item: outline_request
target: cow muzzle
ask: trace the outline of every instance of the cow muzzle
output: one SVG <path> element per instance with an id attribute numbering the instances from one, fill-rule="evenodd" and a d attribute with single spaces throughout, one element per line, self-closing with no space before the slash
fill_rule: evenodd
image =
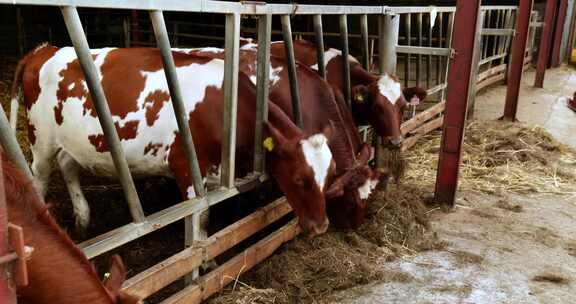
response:
<path id="1" fill-rule="evenodd" d="M 324 234 L 327 230 L 329 226 L 329 221 L 327 217 L 323 222 L 320 222 L 320 223 L 316 221 L 306 220 L 301 221 L 300 224 L 308 234 L 309 237 L 312 238 L 319 235 Z"/>

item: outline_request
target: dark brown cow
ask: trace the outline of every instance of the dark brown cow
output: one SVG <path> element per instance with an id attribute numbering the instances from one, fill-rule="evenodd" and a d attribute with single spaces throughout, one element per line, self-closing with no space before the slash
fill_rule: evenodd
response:
<path id="1" fill-rule="evenodd" d="M 304 126 L 305 130 L 313 133 L 321 130 L 323 126 L 330 123 L 334 124 L 334 138 L 329 144 L 336 163 L 336 176 L 347 174 L 346 178 L 332 188 L 336 193 L 327 194 L 336 197 L 329 200 L 327 204 L 330 220 L 335 226 L 343 228 L 356 228 L 363 222 L 365 205 L 367 199 L 378 182 L 378 174 L 366 165 L 370 155 L 369 147 L 362 142 L 351 114 L 337 90 L 334 92 L 329 84 L 325 81 L 313 70 L 302 64 L 297 64 L 297 71 L 299 85 L 298 89 L 301 103 Z M 275 56 L 271 56 L 270 77 L 270 92 L 269 99 L 292 117 L 293 113 L 287 68 L 283 59 Z M 240 69 L 247 74 L 254 83 L 256 82 L 256 52 L 252 49 L 245 49 L 240 51 Z M 222 59 L 225 51 L 212 48 L 194 50 L 195 53 Z"/>
<path id="2" fill-rule="evenodd" d="M 394 146 L 400 146 L 403 140 L 400 127 L 404 110 L 408 101 L 415 103 L 423 101 L 426 97 L 426 90 L 416 87 L 401 89 L 401 84 L 395 76 L 386 74 L 377 77 L 364 69 L 354 57 L 350 56 L 350 72 L 354 118 L 358 124 L 368 123 L 374 128 L 376 132 Z M 324 56 L 326 71 L 326 80 L 343 92 L 342 51 L 332 48 L 325 51 Z M 317 50 L 315 45 L 305 40 L 295 40 L 294 45 L 295 58 L 302 63 L 317 70 Z M 285 54 L 284 43 L 275 41 L 271 46 L 271 53 L 284 58 Z M 252 43 L 247 43 L 242 47 L 246 49 L 256 46 Z"/>
<path id="3" fill-rule="evenodd" d="M 78 169 L 83 168 L 101 176 L 115 177 L 115 170 L 80 67 L 73 48 L 58 48 L 43 45 L 24 58 L 17 69 L 16 81 L 22 78 L 31 136 L 34 140 L 31 149 L 33 156 L 32 170 L 42 189 L 52 172 L 52 163 L 56 158 L 67 183 L 81 226 L 86 226 L 89 218 L 89 210 L 78 183 Z M 126 49 L 105 48 L 92 50 L 93 55 L 118 133 L 131 171 L 134 176 L 160 175 L 174 177 L 186 198 L 193 198 L 195 194 L 187 168 L 185 155 L 171 105 L 161 60 L 157 49 L 142 48 Z M 324 194 L 335 170 L 328 144 L 328 124 L 320 132 L 303 134 L 280 109 L 271 104 L 266 131 L 274 142 L 267 158 L 269 170 L 290 202 L 304 229 L 313 235 L 323 233 L 328 227 Z M 202 175 L 206 177 L 220 165 L 222 113 L 224 62 L 219 59 L 175 52 L 174 58 L 183 93 L 184 104 L 189 117 Z M 237 176 L 242 176 L 251 170 L 254 143 L 255 105 L 255 88 L 246 75 L 240 74 L 238 90 L 237 139 L 236 152 Z"/>
<path id="4" fill-rule="evenodd" d="M 132 304 L 141 303 L 139 299 L 121 291 L 120 288 L 125 278 L 125 268 L 119 256 L 113 256 L 110 275 L 104 285 L 99 279 L 92 265 L 62 229 L 60 229 L 48 211 L 46 206 L 40 200 L 30 180 L 3 157 L 2 166 L 7 204 L 8 218 L 10 222 L 23 228 L 26 245 L 33 247 L 33 252 L 28 262 L 28 270 L 29 284 L 25 287 L 19 287 L 17 291 L 19 303 L 38 304 L 76 304 L 80 303 L 103 304 Z"/>

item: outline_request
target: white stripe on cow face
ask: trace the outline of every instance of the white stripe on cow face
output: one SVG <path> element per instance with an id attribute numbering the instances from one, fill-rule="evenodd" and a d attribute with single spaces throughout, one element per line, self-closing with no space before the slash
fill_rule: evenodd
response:
<path id="1" fill-rule="evenodd" d="M 300 141 L 305 158 L 307 163 L 312 169 L 314 173 L 315 180 L 321 191 L 323 191 L 329 169 L 332 159 L 332 154 L 327 144 L 327 138 L 322 134 L 317 134 Z"/>
<path id="2" fill-rule="evenodd" d="M 389 102 L 394 105 L 398 100 L 401 96 L 402 92 L 400 83 L 398 82 L 387 74 L 383 74 L 378 81 L 378 87 L 381 94 L 388 99 Z"/>

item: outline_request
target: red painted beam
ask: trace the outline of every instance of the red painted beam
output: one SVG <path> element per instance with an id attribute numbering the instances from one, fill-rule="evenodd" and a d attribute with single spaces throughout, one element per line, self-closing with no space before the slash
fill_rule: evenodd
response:
<path id="1" fill-rule="evenodd" d="M 447 100 L 445 112 L 441 145 L 435 191 L 435 202 L 445 204 L 454 205 L 457 186 L 458 175 L 461 158 L 461 149 L 465 126 L 469 92 L 472 74 L 472 69 L 474 53 L 478 52 L 476 42 L 476 35 L 479 22 L 480 0 L 458 0 L 455 15 L 453 39 L 452 47 L 455 52 L 451 63 L 448 77 Z"/>
<path id="2" fill-rule="evenodd" d="M 545 7 L 544 25 L 542 31 L 537 64 L 537 69 L 535 78 L 535 82 L 534 86 L 539 88 L 543 88 L 543 84 L 546 70 L 549 60 L 550 50 L 553 34 L 554 26 L 554 22 L 556 15 L 557 0 L 547 0 L 546 9 Z"/>
<path id="3" fill-rule="evenodd" d="M 560 65 L 561 61 L 560 57 L 561 43 L 562 42 L 564 26 L 567 14 L 568 0 L 560 0 L 560 3 L 558 11 L 558 17 L 556 21 L 555 31 L 553 43 L 551 65 L 553 67 L 557 67 Z"/>
<path id="4" fill-rule="evenodd" d="M 516 119 L 517 107 L 524 63 L 524 57 L 527 44 L 529 29 L 529 25 L 533 2 L 532 0 L 520 0 L 516 25 L 516 34 L 514 37 L 511 52 L 511 59 L 508 77 L 506 99 L 503 120 L 515 121 Z"/>

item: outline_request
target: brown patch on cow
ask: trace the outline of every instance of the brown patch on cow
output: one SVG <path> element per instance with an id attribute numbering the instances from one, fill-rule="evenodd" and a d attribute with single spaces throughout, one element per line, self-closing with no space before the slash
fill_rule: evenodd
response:
<path id="1" fill-rule="evenodd" d="M 134 121 L 127 121 L 123 127 L 119 127 L 119 123 L 117 122 L 114 124 L 120 140 L 126 140 L 135 138 L 137 134 L 137 129 L 140 121 L 132 120 Z M 94 134 L 88 136 L 90 143 L 95 147 L 96 151 L 101 153 L 108 152 L 109 148 L 107 143 L 103 134 Z"/>
<path id="2" fill-rule="evenodd" d="M 147 125 L 151 127 L 158 118 L 158 112 L 162 109 L 163 103 L 170 100 L 170 96 L 167 92 L 160 90 L 156 90 L 149 93 L 150 94 L 146 97 L 143 105 L 146 109 L 146 113 L 145 113 Z"/>
<path id="3" fill-rule="evenodd" d="M 25 109 L 29 111 L 32 106 L 37 100 L 41 90 L 39 80 L 39 72 L 42 67 L 56 52 L 59 48 L 47 45 L 37 49 L 27 55 L 23 60 L 25 64 L 24 70 L 22 76 L 22 81 L 24 100 Z"/>
<path id="4" fill-rule="evenodd" d="M 35 126 L 29 123 L 28 124 L 28 138 L 31 145 L 34 145 L 36 141 L 36 137 L 35 133 L 36 129 Z"/>
<path id="5" fill-rule="evenodd" d="M 63 117 L 62 112 L 64 104 L 68 98 L 75 97 L 79 99 L 85 98 L 84 106 L 85 105 L 92 102 L 88 91 L 84 84 L 84 76 L 78 59 L 76 59 L 67 64 L 66 68 L 60 71 L 59 75 L 63 78 L 58 84 L 58 88 L 56 95 L 58 102 L 54 109 L 55 120 L 59 126 L 63 123 Z M 96 117 L 96 112 L 92 109 L 92 115 Z M 84 116 L 86 113 L 86 106 L 84 110 Z M 92 55 L 93 59 L 97 56 Z"/>
<path id="6" fill-rule="evenodd" d="M 156 156 L 159 151 L 163 146 L 163 144 L 159 143 L 148 143 L 148 144 L 144 149 L 144 155 L 149 154 L 147 153 L 151 152 L 151 155 Z"/>

